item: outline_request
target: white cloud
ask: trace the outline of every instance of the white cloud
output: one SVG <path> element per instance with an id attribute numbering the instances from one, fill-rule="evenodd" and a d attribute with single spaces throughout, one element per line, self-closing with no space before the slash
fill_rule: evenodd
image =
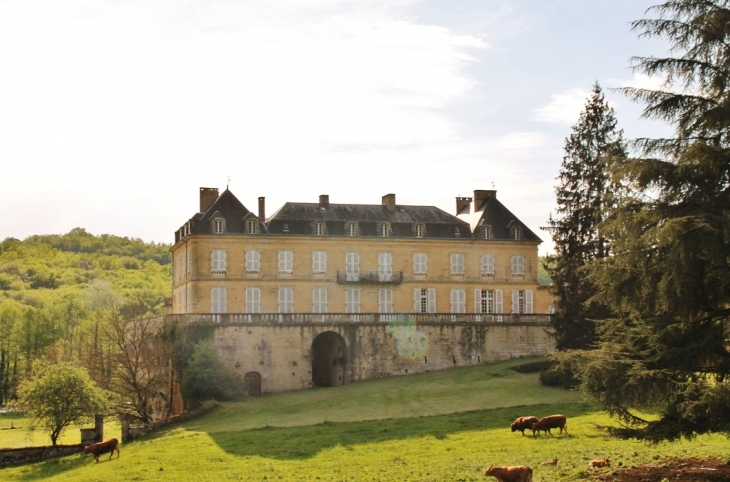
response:
<path id="1" fill-rule="evenodd" d="M 666 81 L 666 76 L 650 76 L 640 73 L 634 73 L 631 79 L 612 78 L 606 79 L 605 84 L 611 87 L 630 87 L 642 89 L 655 90 L 663 89 Z"/>
<path id="2" fill-rule="evenodd" d="M 550 95 L 551 100 L 548 104 L 533 111 L 532 121 L 571 125 L 576 122 L 581 112 L 585 106 L 586 100 L 590 97 L 591 92 L 581 88 L 573 88 L 561 93 Z"/>

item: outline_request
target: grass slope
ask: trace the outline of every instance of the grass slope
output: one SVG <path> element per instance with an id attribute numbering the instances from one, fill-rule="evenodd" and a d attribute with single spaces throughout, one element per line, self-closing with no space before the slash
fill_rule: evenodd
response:
<path id="1" fill-rule="evenodd" d="M 650 445 L 607 439 L 594 427 L 594 423 L 610 424 L 610 420 L 574 394 L 540 387 L 536 374 L 519 374 L 508 369 L 507 363 L 354 384 L 337 388 L 280 394 L 225 404 L 219 410 L 140 441 L 122 446 L 122 458 L 95 464 L 92 458 L 77 455 L 31 465 L 0 470 L 0 480 L 137 481 L 155 480 L 240 481 L 484 481 L 483 469 L 490 464 L 529 464 L 535 471 L 534 482 L 584 479 L 588 474 L 587 461 L 605 456 L 626 466 L 674 456 L 727 454 L 727 440 L 721 436 L 701 437 L 690 443 Z M 510 432 L 509 423 L 519 415 L 546 415 L 559 412 L 568 415 L 570 435 L 533 437 Z M 539 462 L 557 457 L 561 460 L 557 467 L 540 467 Z"/>

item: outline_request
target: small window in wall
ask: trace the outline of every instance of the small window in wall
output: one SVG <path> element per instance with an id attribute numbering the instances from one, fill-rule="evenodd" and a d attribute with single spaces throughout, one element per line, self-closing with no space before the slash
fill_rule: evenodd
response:
<path id="1" fill-rule="evenodd" d="M 522 232 L 520 227 L 516 226 L 512 228 L 511 229 L 511 236 L 513 240 L 520 240 L 522 237 Z"/>
<path id="2" fill-rule="evenodd" d="M 414 313 L 436 313 L 436 300 L 435 289 L 414 289 Z"/>
<path id="3" fill-rule="evenodd" d="M 215 249 L 211 251 L 211 275 L 220 277 L 225 276 L 227 267 L 226 258 L 226 251 L 224 250 Z"/>
<path id="4" fill-rule="evenodd" d="M 421 279 L 425 277 L 427 273 L 427 253 L 414 253 L 413 262 L 413 266 L 414 276 Z"/>
<path id="5" fill-rule="evenodd" d="M 314 275 L 321 274 L 326 274 L 327 268 L 327 255 L 326 251 L 312 251 L 312 270 Z"/>
<path id="6" fill-rule="evenodd" d="M 246 251 L 245 257 L 246 261 L 245 260 L 246 265 L 245 267 L 247 274 L 252 273 L 258 273 L 261 267 L 261 263 L 260 252 L 255 250 L 250 251 Z"/>
<path id="7" fill-rule="evenodd" d="M 512 313 L 517 314 L 533 314 L 533 294 L 532 290 L 512 290 Z"/>
<path id="8" fill-rule="evenodd" d="M 250 234 L 256 234 L 258 231 L 258 224 L 259 224 L 257 219 L 249 219 L 247 222 L 247 232 Z"/>
<path id="9" fill-rule="evenodd" d="M 279 313 L 293 313 L 293 288 L 289 287 L 280 287 L 278 290 L 278 307 Z"/>
<path id="10" fill-rule="evenodd" d="M 225 232 L 225 219 L 216 217 L 218 218 L 213 219 L 212 223 L 213 225 L 213 233 L 216 234 L 221 234 Z"/>
<path id="11" fill-rule="evenodd" d="M 503 312 L 503 303 L 502 290 L 482 289 L 475 289 L 474 294 L 475 307 L 474 312 L 477 313 L 491 314 Z"/>
<path id="12" fill-rule="evenodd" d="M 314 288 L 313 291 L 313 313 L 327 313 L 327 288 Z"/>
<path id="13" fill-rule="evenodd" d="M 246 287 L 246 313 L 260 313 L 261 311 L 260 302 L 261 304 L 261 299 L 260 288 L 256 287 Z"/>
<path id="14" fill-rule="evenodd" d="M 226 313 L 226 288 L 220 287 L 212 287 L 211 290 L 211 313 Z"/>
<path id="15" fill-rule="evenodd" d="M 359 281 L 359 253 L 346 253 L 346 281 Z"/>
<path id="16" fill-rule="evenodd" d="M 465 313 L 466 299 L 465 294 L 465 290 L 461 289 L 456 290 L 451 290 L 451 313 Z"/>
<path id="17" fill-rule="evenodd" d="M 279 251 L 278 256 L 278 267 L 279 275 L 291 275 L 293 271 L 293 251 Z"/>
<path id="18" fill-rule="evenodd" d="M 488 225 L 486 225 L 482 228 L 483 238 L 486 239 L 492 239 L 493 235 L 492 226 Z"/>
<path id="19" fill-rule="evenodd" d="M 314 234 L 319 236 L 324 235 L 324 223 L 322 222 L 315 222 L 314 225 Z"/>
<path id="20" fill-rule="evenodd" d="M 360 289 L 346 289 L 346 313 L 360 313 Z"/>
<path id="21" fill-rule="evenodd" d="M 381 222 L 379 226 L 379 233 L 381 237 L 386 237 L 390 236 L 390 224 L 386 222 Z"/>
<path id="22" fill-rule="evenodd" d="M 392 281 L 392 253 L 378 253 L 378 275 L 379 281 Z"/>
<path id="23" fill-rule="evenodd" d="M 420 223 L 415 225 L 415 236 L 418 238 L 423 238 L 425 233 L 425 227 L 424 225 Z"/>
<path id="24" fill-rule="evenodd" d="M 480 268 L 481 275 L 482 280 L 493 280 L 495 272 L 495 257 L 492 255 L 482 255 L 481 258 L 481 270 Z"/>
<path id="25" fill-rule="evenodd" d="M 393 289 L 379 289 L 379 313 L 393 313 Z"/>
<path id="26" fill-rule="evenodd" d="M 514 275 L 524 275 L 525 271 L 525 263 L 524 256 L 520 255 L 516 255 L 511 257 L 511 273 Z"/>
<path id="27" fill-rule="evenodd" d="M 357 224 L 354 222 L 350 222 L 346 223 L 346 232 L 348 236 L 356 236 L 357 234 Z"/>
<path id="28" fill-rule="evenodd" d="M 463 276 L 465 267 L 464 264 L 464 254 L 458 253 L 456 254 L 451 254 L 450 260 L 451 270 L 451 275 Z"/>

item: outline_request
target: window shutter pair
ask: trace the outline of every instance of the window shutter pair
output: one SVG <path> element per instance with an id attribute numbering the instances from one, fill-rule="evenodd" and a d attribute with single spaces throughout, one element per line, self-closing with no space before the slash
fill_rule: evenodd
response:
<path id="1" fill-rule="evenodd" d="M 426 312 L 431 313 L 436 313 L 436 300 L 435 289 L 426 289 L 426 304 L 427 308 Z M 422 289 L 414 289 L 414 313 L 422 313 Z"/>
<path id="2" fill-rule="evenodd" d="M 503 313 L 503 298 L 501 289 L 496 289 L 498 290 L 494 290 L 494 313 Z M 474 313 L 482 313 L 482 289 L 474 289 Z"/>
<path id="3" fill-rule="evenodd" d="M 465 313 L 465 290 L 451 290 L 451 313 Z"/>

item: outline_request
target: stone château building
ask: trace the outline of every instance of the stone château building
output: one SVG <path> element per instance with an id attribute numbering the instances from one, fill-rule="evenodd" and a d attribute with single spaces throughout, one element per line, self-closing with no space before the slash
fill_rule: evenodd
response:
<path id="1" fill-rule="evenodd" d="M 315 203 L 287 202 L 267 219 L 264 197 L 258 198 L 258 213 L 251 212 L 228 190 L 200 188 L 200 210 L 176 232 L 173 249 L 173 291 L 172 314 L 190 320 L 209 320 L 220 325 L 213 342 L 223 361 L 241 371 L 257 392 L 278 391 L 318 385 L 336 385 L 354 380 L 492 361 L 514 356 L 544 354 L 553 346 L 546 331 L 551 296 L 538 282 L 538 246 L 542 241 L 498 200 L 494 190 L 477 190 L 472 197 L 457 197 L 454 215 L 433 206 L 400 205 L 393 194 L 384 195 L 380 204 L 333 204 L 325 194 Z M 409 343 L 429 344 L 429 349 L 412 349 L 408 357 L 398 356 L 407 344 L 385 349 L 393 335 L 387 324 L 406 319 L 417 325 L 407 332 Z M 276 326 L 299 326 L 299 332 L 276 331 Z M 437 335 L 421 328 L 438 326 Z"/>

